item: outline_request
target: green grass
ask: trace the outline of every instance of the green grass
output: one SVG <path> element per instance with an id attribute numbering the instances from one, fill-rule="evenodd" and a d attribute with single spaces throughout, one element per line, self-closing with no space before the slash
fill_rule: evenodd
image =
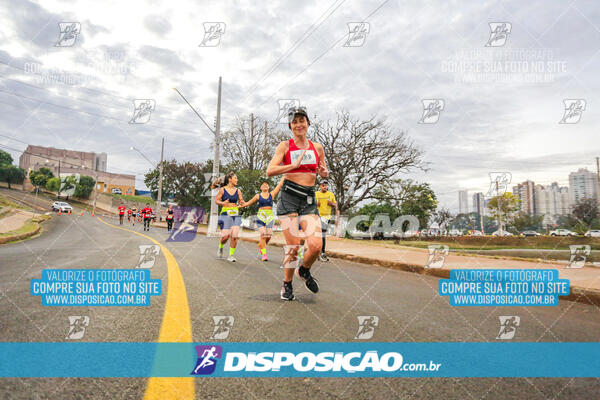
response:
<path id="1" fill-rule="evenodd" d="M 132 201 L 140 203 L 149 203 L 149 204 L 154 206 L 156 205 L 156 201 L 149 197 L 136 195 L 126 195 L 112 194 L 108 194 L 116 198 L 121 199 L 125 201 Z"/>
<path id="2" fill-rule="evenodd" d="M 18 229 L 3 233 L 0 233 L 0 237 L 7 237 L 14 236 L 34 231 L 38 227 L 39 223 L 47 220 L 51 218 L 50 216 L 46 215 L 39 215 L 25 221 L 25 223 Z"/>
<path id="3" fill-rule="evenodd" d="M 11 208 L 6 206 L 2 207 L 0 205 L 0 218 L 1 218 L 7 214 L 9 214 L 11 212 Z"/>
<path id="4" fill-rule="evenodd" d="M 488 238 L 486 242 L 479 240 L 475 243 L 457 238 L 454 240 L 432 240 L 428 241 L 424 240 L 401 240 L 396 243 L 392 240 L 384 240 L 380 241 L 364 240 L 363 243 L 388 247 L 409 247 L 426 249 L 429 245 L 436 244 L 443 244 L 448 245 L 451 251 L 471 250 L 475 251 L 486 250 L 525 249 L 531 249 L 546 250 L 559 249 L 568 250 L 570 244 L 589 244 L 592 250 L 600 250 L 600 244 L 597 240 L 586 238 L 517 238 L 509 243 L 501 243 L 506 241 L 501 238 Z"/>
<path id="5" fill-rule="evenodd" d="M 31 209 L 20 204 L 16 203 L 5 197 L 1 195 L 0 196 L 0 206 L 3 207 L 7 207 L 25 210 L 29 210 Z"/>

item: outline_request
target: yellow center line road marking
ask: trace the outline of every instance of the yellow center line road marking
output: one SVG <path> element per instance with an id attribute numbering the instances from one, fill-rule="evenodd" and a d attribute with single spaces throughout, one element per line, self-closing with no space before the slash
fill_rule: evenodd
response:
<path id="1" fill-rule="evenodd" d="M 158 340 L 159 343 L 173 343 L 177 342 L 186 343 L 192 343 L 192 332 L 189 306 L 184 281 L 176 259 L 168 249 L 156 240 L 144 234 L 108 223 L 98 217 L 97 219 L 103 223 L 114 228 L 134 233 L 151 241 L 160 247 L 166 259 L 168 271 L 168 288 L 165 308 Z M 143 400 L 166 399 L 195 399 L 195 381 L 193 377 L 150 377 Z"/>

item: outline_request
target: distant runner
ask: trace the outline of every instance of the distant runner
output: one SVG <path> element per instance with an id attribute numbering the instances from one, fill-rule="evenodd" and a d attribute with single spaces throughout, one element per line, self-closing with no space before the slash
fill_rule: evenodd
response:
<path id="1" fill-rule="evenodd" d="M 123 225 L 123 222 L 125 214 L 126 206 L 125 206 L 122 201 L 118 208 L 119 219 L 120 225 Z"/>
<path id="2" fill-rule="evenodd" d="M 321 221 L 322 241 L 322 245 L 321 254 L 319 258 L 322 261 L 329 261 L 329 260 L 325 253 L 326 237 L 332 216 L 332 209 L 335 208 L 337 216 L 337 203 L 334 194 L 328 190 L 328 180 L 323 180 L 320 184 L 320 189 L 315 195 Z"/>
<path id="3" fill-rule="evenodd" d="M 150 209 L 149 203 L 146 203 L 146 205 L 140 212 L 142 216 L 144 225 L 144 231 L 149 231 L 150 227 L 150 223 L 152 218 L 153 211 L 151 207 Z"/>
<path id="4" fill-rule="evenodd" d="M 239 213 L 239 206 L 245 204 L 241 191 L 236 187 L 238 179 L 233 171 L 226 175 L 222 184 L 216 197 L 216 204 L 222 206 L 218 223 L 221 229 L 221 238 L 217 255 L 220 259 L 223 255 L 223 249 L 225 244 L 231 237 L 228 261 L 233 262 L 237 261 L 234 255 L 238 239 L 239 231 L 241 224 L 241 217 Z"/>
<path id="5" fill-rule="evenodd" d="M 275 218 L 272 208 L 273 208 L 273 198 L 279 193 L 285 179 L 283 177 L 273 191 L 269 192 L 269 185 L 267 182 L 263 182 L 260 187 L 261 193 L 257 194 L 242 207 L 246 207 L 250 206 L 258 201 L 259 208 L 257 215 L 257 225 L 259 226 L 260 238 L 258 245 L 262 261 L 268 261 L 267 252 L 267 246 L 272 236 L 272 230 Z"/>

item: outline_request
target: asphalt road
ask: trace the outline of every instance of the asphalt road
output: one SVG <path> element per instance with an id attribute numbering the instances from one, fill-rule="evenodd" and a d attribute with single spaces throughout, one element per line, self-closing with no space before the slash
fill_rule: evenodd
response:
<path id="1" fill-rule="evenodd" d="M 357 316 L 376 315 L 380 320 L 371 341 L 427 342 L 458 341 L 497 342 L 500 315 L 520 315 L 521 321 L 513 342 L 600 341 L 600 310 L 592 305 L 563 301 L 556 307 L 451 307 L 447 299 L 437 295 L 438 278 L 380 267 L 333 259 L 328 263 L 317 263 L 313 270 L 321 286 L 319 294 L 314 296 L 295 280 L 296 302 L 280 301 L 282 249 L 275 247 L 269 248 L 270 262 L 260 262 L 256 244 L 240 241 L 236 255 L 238 263 L 216 259 L 217 239 L 199 235 L 191 242 L 166 242 L 167 231 L 157 228 L 143 232 L 141 226 L 126 225 L 123 231 L 85 214 L 55 216 L 45 224 L 41 236 L 25 241 L 0 246 L 0 342 L 65 342 L 69 326 L 68 316 L 85 315 L 91 319 L 81 342 L 154 342 L 159 338 L 167 296 L 167 263 L 162 251 L 151 271 L 152 278 L 163 279 L 163 295 L 153 298 L 150 307 L 42 307 L 39 297 L 29 295 L 30 279 L 39 278 L 43 268 L 133 268 L 139 263 L 139 246 L 153 243 L 134 232 L 144 233 L 168 248 L 178 263 L 189 305 L 193 342 L 208 342 L 213 330 L 213 316 L 230 315 L 236 319 L 227 341 L 243 342 L 264 341 L 353 341 L 358 329 Z M 594 378 L 332 378 L 205 378 L 195 380 L 196 398 L 375 399 L 403 398 L 408 399 L 585 399 L 598 398 L 600 379 Z M 0 386 L 0 399 L 142 399 L 149 380 L 144 378 L 30 378 L 24 379 L 2 378 Z M 38 199 L 38 203 L 49 205 L 50 201 Z"/>

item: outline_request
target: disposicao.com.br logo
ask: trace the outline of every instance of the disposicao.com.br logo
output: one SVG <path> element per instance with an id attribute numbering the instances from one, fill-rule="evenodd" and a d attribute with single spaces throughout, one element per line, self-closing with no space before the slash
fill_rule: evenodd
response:
<path id="1" fill-rule="evenodd" d="M 253 376 L 290 376 L 307 375 L 340 376 L 357 373 L 361 374 L 388 376 L 392 373 L 411 372 L 438 372 L 441 364 L 430 361 L 426 363 L 405 363 L 402 354 L 395 352 L 383 352 L 375 350 L 340 352 L 327 351 L 319 352 L 306 351 L 295 353 L 287 351 L 264 351 L 260 352 L 250 351 L 225 351 L 219 346 L 207 346 L 196 346 L 198 360 L 193 375 L 211 375 L 216 371 L 214 375 L 223 376 L 243 376 L 249 373 Z M 215 370 L 216 364 L 216 358 L 221 358 L 222 367 Z"/>

